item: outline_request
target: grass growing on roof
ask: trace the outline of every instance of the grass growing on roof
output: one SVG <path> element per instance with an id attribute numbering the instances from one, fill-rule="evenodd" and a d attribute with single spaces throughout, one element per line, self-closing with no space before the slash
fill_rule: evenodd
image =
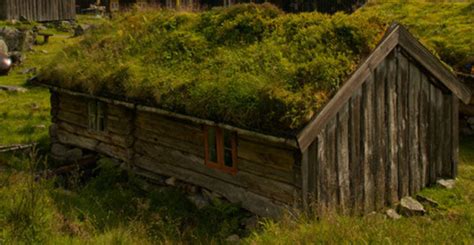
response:
<path id="1" fill-rule="evenodd" d="M 442 60 L 459 71 L 470 72 L 470 68 L 467 67 L 468 64 L 474 65 L 474 1 L 432 1 L 414 0 L 416 1 L 373 1 L 366 6 L 357 11 L 354 15 L 373 16 L 384 19 L 385 22 L 397 21 L 408 27 L 411 32 L 433 51 L 439 55 Z"/>
<path id="2" fill-rule="evenodd" d="M 167 11 L 134 13 L 125 15 L 91 33 L 79 44 L 68 48 L 40 73 L 40 79 L 67 88 L 91 93 L 137 100 L 172 111 L 232 124 L 238 126 L 276 133 L 298 129 L 308 121 L 328 100 L 361 60 L 372 50 L 387 27 L 375 18 L 368 19 L 363 17 L 338 14 L 331 16 L 317 13 L 285 14 L 272 5 L 245 4 L 198 13 L 187 13 Z"/>

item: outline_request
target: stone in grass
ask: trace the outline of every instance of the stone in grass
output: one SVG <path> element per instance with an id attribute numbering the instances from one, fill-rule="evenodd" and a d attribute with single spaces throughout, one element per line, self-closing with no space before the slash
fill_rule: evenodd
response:
<path id="1" fill-rule="evenodd" d="M 24 93 L 28 91 L 26 88 L 15 86 L 4 85 L 0 85 L 0 90 L 3 90 L 8 92 L 19 93 Z"/>
<path id="2" fill-rule="evenodd" d="M 441 179 L 437 180 L 437 182 L 438 185 L 447 189 L 453 189 L 455 185 L 455 180 L 453 179 Z"/>
<path id="3" fill-rule="evenodd" d="M 71 161 L 74 162 L 80 160 L 83 156 L 83 151 L 81 149 L 77 148 L 73 148 L 73 149 L 67 151 L 65 157 L 67 161 Z"/>
<path id="4" fill-rule="evenodd" d="M 411 197 L 407 196 L 402 198 L 399 205 L 398 206 L 398 212 L 402 215 L 409 217 L 410 216 L 424 215 L 426 211 L 425 210 L 422 204 L 417 201 Z"/>
<path id="5" fill-rule="evenodd" d="M 417 193 L 416 198 L 417 200 L 422 203 L 425 203 L 433 207 L 438 207 L 439 205 L 439 203 L 432 199 L 428 197 L 418 194 Z"/>
<path id="6" fill-rule="evenodd" d="M 387 211 L 386 209 L 386 213 L 387 217 L 391 218 L 389 219 L 397 220 L 403 217 L 399 214 L 398 214 L 396 210 L 392 209 L 388 209 Z"/>
<path id="7" fill-rule="evenodd" d="M 176 186 L 176 179 L 175 177 L 171 177 L 167 179 L 166 178 L 165 182 L 167 185 L 172 186 Z"/>
<path id="8" fill-rule="evenodd" d="M 51 153 L 55 155 L 60 157 L 64 157 L 69 149 L 65 146 L 61 144 L 54 143 L 51 147 Z"/>
<path id="9" fill-rule="evenodd" d="M 188 200 L 189 200 L 199 209 L 205 208 L 206 207 L 210 205 L 210 203 L 208 199 L 203 196 L 198 194 L 193 194 L 195 195 L 189 195 L 187 196 Z"/>
<path id="10" fill-rule="evenodd" d="M 240 237 L 236 234 L 233 234 L 226 238 L 226 242 L 231 243 L 238 243 L 240 241 Z"/>

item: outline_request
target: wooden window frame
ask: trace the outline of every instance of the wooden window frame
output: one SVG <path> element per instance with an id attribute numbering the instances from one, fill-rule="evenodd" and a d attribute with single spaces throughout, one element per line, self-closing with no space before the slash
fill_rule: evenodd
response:
<path id="1" fill-rule="evenodd" d="M 229 131 L 231 134 L 232 159 L 232 167 L 225 166 L 225 152 L 224 131 L 226 130 L 219 127 L 211 126 L 204 126 L 204 131 L 205 153 L 205 163 L 208 167 L 219 170 L 226 173 L 235 174 L 237 173 L 237 163 L 238 165 L 237 158 L 238 160 L 237 153 L 237 135 L 235 132 Z M 208 137 L 208 132 L 210 128 L 215 129 L 216 135 L 216 147 L 217 163 L 210 160 L 209 146 Z"/>
<path id="2" fill-rule="evenodd" d="M 88 103 L 88 129 L 95 132 L 106 132 L 107 130 L 107 104 L 104 102 L 96 100 L 90 100 Z"/>

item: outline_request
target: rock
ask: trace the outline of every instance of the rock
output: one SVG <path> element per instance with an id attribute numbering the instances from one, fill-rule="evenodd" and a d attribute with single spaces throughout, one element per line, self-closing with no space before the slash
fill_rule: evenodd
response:
<path id="1" fill-rule="evenodd" d="M 201 209 L 205 207 L 209 206 L 210 203 L 209 203 L 208 199 L 207 199 L 201 195 L 197 194 L 193 195 L 191 195 L 187 196 L 188 200 L 189 200 L 199 209 Z"/>
<path id="2" fill-rule="evenodd" d="M 39 124 L 41 125 L 35 125 L 34 128 L 39 129 L 46 129 L 46 126 L 43 124 Z"/>
<path id="3" fill-rule="evenodd" d="M 7 44 L 6 43 L 3 39 L 0 39 L 0 53 L 8 54 L 9 53 Z"/>
<path id="4" fill-rule="evenodd" d="M 74 29 L 74 36 L 77 37 L 85 34 L 85 32 L 86 32 L 91 29 L 91 27 L 93 26 L 84 24 L 81 24 L 77 25 Z"/>
<path id="5" fill-rule="evenodd" d="M 439 203 L 432 199 L 428 197 L 423 196 L 419 194 L 417 194 L 416 197 L 417 200 L 422 203 L 425 203 L 433 207 L 438 207 L 439 205 Z"/>
<path id="6" fill-rule="evenodd" d="M 35 74 L 37 72 L 37 68 L 35 67 L 31 68 L 28 68 L 24 69 L 19 73 L 23 75 L 28 74 Z"/>
<path id="7" fill-rule="evenodd" d="M 50 53 L 46 50 L 41 50 L 41 53 L 46 54 Z"/>
<path id="8" fill-rule="evenodd" d="M 165 182 L 166 184 L 172 186 L 176 186 L 176 179 L 175 177 L 171 177 L 165 180 Z"/>
<path id="9" fill-rule="evenodd" d="M 238 243 L 240 241 L 240 237 L 236 234 L 233 234 L 226 238 L 226 242 L 233 243 Z"/>
<path id="10" fill-rule="evenodd" d="M 66 156 L 66 153 L 69 149 L 65 146 L 61 144 L 55 143 L 51 145 L 51 152 L 52 154 L 57 156 L 62 157 Z"/>
<path id="11" fill-rule="evenodd" d="M 37 25 L 32 28 L 33 31 L 36 32 L 44 31 L 48 29 L 48 28 L 43 25 L 39 24 L 41 25 Z"/>
<path id="12" fill-rule="evenodd" d="M 4 85 L 0 85 L 0 90 L 3 90 L 9 92 L 20 93 L 24 93 L 28 91 L 26 88 L 15 86 Z"/>
<path id="13" fill-rule="evenodd" d="M 73 148 L 73 149 L 67 151 L 65 155 L 66 160 L 69 161 L 77 161 L 81 159 L 83 155 L 83 151 L 81 149 L 77 148 Z"/>
<path id="14" fill-rule="evenodd" d="M 1 27 L 0 30 L 0 37 L 4 40 L 7 45 L 9 49 L 9 51 L 24 51 L 31 50 L 33 46 L 35 39 L 35 35 L 32 31 L 28 30 L 24 30 L 24 31 L 11 27 L 5 26 L 7 27 Z"/>
<path id="15" fill-rule="evenodd" d="M 25 16 L 21 15 L 19 19 L 21 23 L 22 22 L 29 22 L 29 21 Z"/>
<path id="16" fill-rule="evenodd" d="M 207 198 L 210 200 L 221 199 L 222 197 L 221 195 L 215 192 L 212 192 L 208 190 L 203 188 L 202 190 L 202 194 Z"/>
<path id="17" fill-rule="evenodd" d="M 246 230 L 253 230 L 257 228 L 258 224 L 258 217 L 254 215 L 253 216 L 246 218 L 242 220 L 241 225 L 245 227 Z"/>
<path id="18" fill-rule="evenodd" d="M 14 52 L 10 52 L 9 55 L 12 62 L 12 64 L 16 65 L 20 65 L 25 59 L 25 57 L 23 53 L 18 51 L 12 51 Z"/>
<path id="19" fill-rule="evenodd" d="M 397 211 L 393 209 L 390 209 L 386 210 L 386 212 L 387 217 L 391 218 L 389 219 L 397 220 L 401 218 L 402 216 L 396 212 Z"/>
<path id="20" fill-rule="evenodd" d="M 455 185 L 455 180 L 451 179 L 441 179 L 437 180 L 436 184 L 447 189 L 453 189 Z"/>
<path id="21" fill-rule="evenodd" d="M 425 211 L 423 205 L 411 197 L 407 196 L 402 198 L 398 207 L 398 212 L 402 215 L 409 217 L 409 216 L 424 215 Z"/>

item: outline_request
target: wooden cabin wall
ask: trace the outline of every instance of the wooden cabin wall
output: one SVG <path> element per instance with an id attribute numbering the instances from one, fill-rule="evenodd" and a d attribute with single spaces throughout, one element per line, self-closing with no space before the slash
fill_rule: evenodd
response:
<path id="1" fill-rule="evenodd" d="M 261 141 L 257 141 L 253 138 L 238 135 L 238 150 L 237 173 L 233 175 L 206 166 L 204 156 L 204 138 L 202 125 L 176 120 L 150 112 L 138 111 L 136 119 L 136 127 L 135 132 L 136 140 L 134 149 L 135 153 L 134 164 L 137 168 L 139 174 L 156 173 L 167 176 L 174 176 L 178 179 L 213 190 L 234 202 L 240 202 L 244 208 L 259 214 L 270 216 L 277 216 L 284 205 L 291 206 L 296 203 L 300 196 L 298 183 L 300 182 L 295 174 L 296 162 L 297 150 Z"/>
<path id="2" fill-rule="evenodd" d="M 107 155 L 125 161 L 134 169 L 137 174 L 154 179 L 156 175 L 173 176 L 180 180 L 203 187 L 216 192 L 233 202 L 241 203 L 243 207 L 261 215 L 270 216 L 277 216 L 284 206 L 292 206 L 299 202 L 301 183 L 301 174 L 299 158 L 300 154 L 298 149 L 243 135 L 238 135 L 237 140 L 238 144 L 237 149 L 238 158 L 236 175 L 226 173 L 205 166 L 204 153 L 204 134 L 202 125 L 160 115 L 156 113 L 143 111 L 110 104 L 107 105 L 107 119 L 105 132 L 92 131 L 88 129 L 88 99 L 63 93 L 52 92 L 52 109 L 53 121 L 57 129 L 57 139 L 59 143 L 86 149 Z"/>
<path id="3" fill-rule="evenodd" d="M 374 211 L 396 202 L 402 197 L 414 194 L 424 187 L 434 184 L 438 178 L 446 177 L 451 178 L 455 176 L 458 150 L 458 99 L 449 92 L 446 88 L 429 76 L 406 55 L 397 48 L 374 71 L 337 114 L 320 133 L 317 138 L 303 155 L 302 167 L 303 171 L 302 188 L 304 203 L 321 215 L 333 209 L 344 214 L 351 213 L 359 214 Z"/>
<path id="4" fill-rule="evenodd" d="M 32 21 L 45 21 L 66 20 L 70 20 L 75 19 L 75 0 L 1 0 L 0 7 L 3 3 L 3 8 L 0 8 L 0 19 L 14 19 L 18 20 L 22 16 Z"/>
<path id="5" fill-rule="evenodd" d="M 53 121 L 57 126 L 57 137 L 59 142 L 63 144 L 70 145 L 86 149 L 111 156 L 127 162 L 129 162 L 132 155 L 131 149 L 134 139 L 132 133 L 133 111 L 124 107 L 110 104 L 107 107 L 107 121 L 106 125 L 107 130 L 103 132 L 92 131 L 88 129 L 88 99 L 78 96 L 74 96 L 62 93 L 54 93 L 53 97 L 57 97 L 56 102 L 52 102 Z"/>

